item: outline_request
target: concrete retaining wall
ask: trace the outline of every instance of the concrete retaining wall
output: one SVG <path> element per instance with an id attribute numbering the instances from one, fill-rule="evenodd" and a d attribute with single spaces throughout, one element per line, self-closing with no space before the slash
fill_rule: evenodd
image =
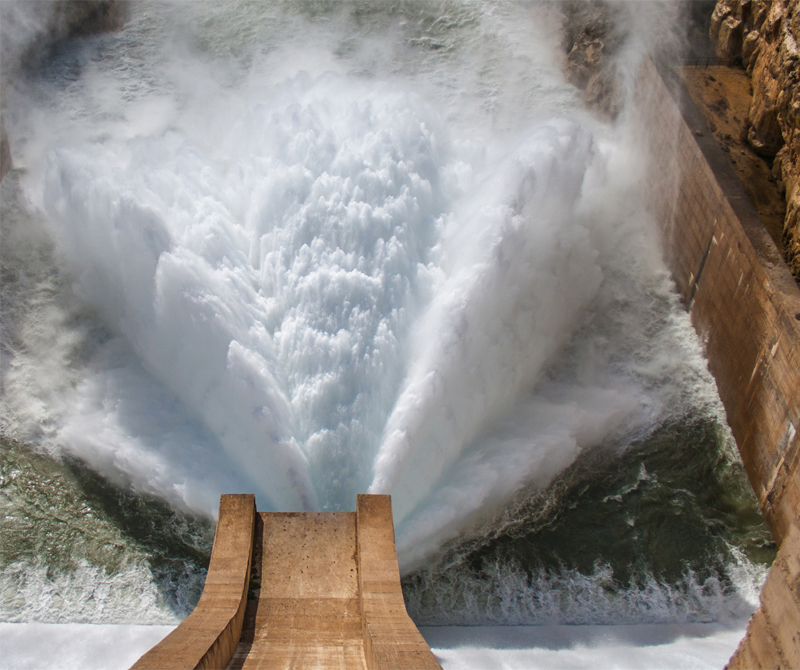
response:
<path id="1" fill-rule="evenodd" d="M 727 666 L 729 670 L 747 670 L 755 668 L 776 668 L 793 669 L 800 668 L 800 533 L 797 526 L 793 526 L 783 543 L 765 583 L 761 596 L 761 607 L 750 621 L 746 635 Z"/>
<path id="2" fill-rule="evenodd" d="M 254 494 L 223 495 L 220 502 L 219 515 L 210 565 L 202 595 L 192 614 L 163 640 L 140 658 L 131 670 L 163 670 L 225 668 L 238 644 L 244 619 L 251 565 L 256 511 Z"/>
<path id="3" fill-rule="evenodd" d="M 437 660 L 406 611 L 396 556 L 391 500 L 389 495 L 358 495 L 356 512 L 326 513 L 256 513 L 253 495 L 223 495 L 207 580 L 200 601 L 190 617 L 138 661 L 131 670 L 215 668 L 237 670 L 264 668 L 348 668 L 360 670 L 442 670 Z"/>
<path id="4" fill-rule="evenodd" d="M 396 553 L 391 498 L 387 495 L 358 495 L 356 518 L 358 574 L 361 597 L 362 626 L 366 663 L 369 670 L 397 670 L 404 669 L 433 670 L 441 668 L 424 639 L 407 613 L 400 581 L 400 576 Z"/>
<path id="5" fill-rule="evenodd" d="M 784 540 L 797 534 L 800 499 L 800 292 L 729 164 L 688 95 L 676 84 L 680 107 L 651 62 L 643 64 L 636 95 L 641 140 L 649 145 L 648 198 L 662 230 L 664 254 L 695 328 L 705 343 L 707 357 L 749 478 L 780 551 L 775 565 L 786 565 L 798 551 L 794 541 L 784 544 Z M 776 617 L 769 612 L 800 612 L 800 571 L 776 574 L 772 569 L 762 596 L 762 607 L 752 621 L 742 646 L 759 647 L 761 656 L 754 654 L 741 666 L 742 653 L 734 656 L 730 667 L 775 667 L 762 650 L 772 648 L 774 658 L 783 659 L 776 667 L 792 667 L 798 650 L 797 630 L 787 616 Z M 763 656 L 766 665 L 752 666 L 748 663 Z"/>

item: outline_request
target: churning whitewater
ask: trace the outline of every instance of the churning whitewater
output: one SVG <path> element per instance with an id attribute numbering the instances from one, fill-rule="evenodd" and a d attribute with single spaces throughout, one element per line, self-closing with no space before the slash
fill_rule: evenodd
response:
<path id="1" fill-rule="evenodd" d="M 554 4 L 487 2 L 327 3 L 134 3 L 122 31 L 65 42 L 12 76 L 3 109 L 17 167 L 3 182 L 4 303 L 2 427 L 7 508 L 20 519 L 38 504 L 34 493 L 56 479 L 66 492 L 53 506 L 78 524 L 58 556 L 43 559 L 9 533 L 0 583 L 0 612 L 6 621 L 170 621 L 192 606 L 209 531 L 193 514 L 212 515 L 222 491 L 256 491 L 261 510 L 352 510 L 357 492 L 391 493 L 409 604 L 418 620 L 464 623 L 707 621 L 749 613 L 763 572 L 756 560 L 760 529 L 732 509 L 753 509 L 700 346 L 674 295 L 643 200 L 639 152 L 625 114 L 614 124 L 591 116 L 560 70 L 558 9 Z M 593 501 L 633 534 L 618 556 L 569 546 L 549 557 L 496 544 L 556 527 L 570 515 L 541 511 L 576 509 L 594 474 L 611 486 Z M 648 544 L 627 576 L 616 567 L 655 532 L 691 535 L 694 527 L 672 524 L 687 490 L 684 512 L 711 539 L 662 564 Z M 652 454 L 685 453 L 685 464 L 701 452 L 703 476 L 732 482 L 725 511 L 676 482 L 677 460 L 650 471 Z M 3 29 L 44 18 L 20 3 L 3 6 Z M 99 523 L 122 547 L 113 560 L 90 549 Z M 652 505 L 625 502 L 654 491 L 670 521 L 650 516 Z M 168 518 L 162 541 L 130 530 Z M 622 49 L 632 73 L 642 52 Z M 522 600 L 503 601 L 510 583 Z M 648 23 L 629 6 L 631 25 Z M 135 521 L 125 509 L 133 502 L 142 510 Z"/>

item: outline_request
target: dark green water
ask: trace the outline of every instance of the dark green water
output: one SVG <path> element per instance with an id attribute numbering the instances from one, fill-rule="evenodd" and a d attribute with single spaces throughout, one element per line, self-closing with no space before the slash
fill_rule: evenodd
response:
<path id="1" fill-rule="evenodd" d="M 468 624 L 503 620 L 518 623 L 602 623 L 653 622 L 679 620 L 708 621 L 748 613 L 746 599 L 761 573 L 774 559 L 775 547 L 751 491 L 741 462 L 734 456 L 720 426 L 710 417 L 700 417 L 663 426 L 619 454 L 602 446 L 586 452 L 544 491 L 525 491 L 492 523 L 497 531 L 450 543 L 435 563 L 404 578 L 406 598 L 417 619 L 432 623 Z"/>
<path id="2" fill-rule="evenodd" d="M 462 540 L 451 542 L 434 560 L 404 578 L 404 589 L 411 614 L 421 623 L 608 623 L 715 620 L 747 614 L 749 597 L 776 553 L 739 460 L 732 454 L 720 426 L 706 416 L 682 423 L 664 426 L 620 454 L 601 446 L 585 453 L 544 491 L 521 491 L 506 509 Z M 65 617 L 94 619 L 97 603 L 113 586 L 131 607 L 109 600 L 117 611 L 105 615 L 122 621 L 185 617 L 200 596 L 213 538 L 212 521 L 176 510 L 157 498 L 141 495 L 101 477 L 73 457 L 55 458 L 3 437 L 0 441 L 0 496 L 4 517 L 0 545 L 0 567 L 3 571 L 0 612 L 5 620 L 53 619 L 52 603 L 40 593 L 59 592 Z M 133 610 L 150 588 L 153 596 L 139 618 Z M 26 586 L 39 596 L 25 603 Z M 91 593 L 72 593 L 86 587 Z"/>
<path id="3" fill-rule="evenodd" d="M 74 457 L 53 458 L 14 441 L 0 437 L 0 502 L 3 518 L 0 540 L 0 568 L 4 574 L 0 586 L 0 616 L 4 620 L 71 620 L 106 616 L 113 619 L 150 621 L 154 618 L 169 620 L 169 613 L 182 618 L 190 612 L 201 593 L 213 538 L 213 521 L 175 510 L 157 498 L 136 493 L 99 476 Z M 117 612 L 103 612 L 103 599 L 121 609 Z M 63 612 L 53 611 L 51 597 L 61 599 Z M 119 590 L 119 602 L 107 591 L 111 588 Z M 154 597 L 153 603 L 142 597 L 143 593 Z"/>

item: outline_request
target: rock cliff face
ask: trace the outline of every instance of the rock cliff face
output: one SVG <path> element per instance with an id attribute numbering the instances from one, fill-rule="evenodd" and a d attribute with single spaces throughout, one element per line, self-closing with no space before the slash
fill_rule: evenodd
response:
<path id="1" fill-rule="evenodd" d="M 562 0 L 558 4 L 562 17 L 562 47 L 566 58 L 564 66 L 568 81 L 584 92 L 584 100 L 589 108 L 610 119 L 615 118 L 622 109 L 625 72 L 629 64 L 624 62 L 625 53 L 632 40 L 641 40 L 647 44 L 651 58 L 662 64 L 675 64 L 682 55 L 681 47 L 689 47 L 688 56 L 704 58 L 710 55 L 705 35 L 708 31 L 709 17 L 715 5 L 715 0 L 673 0 L 661 3 L 646 3 L 633 9 L 636 4 L 614 0 Z M 672 27 L 665 31 L 664 25 Z"/>
<path id="2" fill-rule="evenodd" d="M 741 59 L 743 67 L 752 75 L 753 97 L 747 124 L 747 140 L 756 151 L 766 157 L 774 157 L 773 172 L 785 190 L 787 208 L 783 234 L 787 259 L 796 277 L 800 277 L 800 0 L 718 0 L 712 16 L 709 35 L 720 57 Z"/>
<path id="3" fill-rule="evenodd" d="M 562 3 L 563 23 L 563 48 L 567 56 L 565 70 L 568 81 L 578 88 L 584 91 L 584 99 L 589 107 L 612 119 L 618 114 L 621 103 L 615 66 L 611 57 L 622 40 L 619 28 L 614 24 L 609 6 L 604 0 L 590 0 L 583 2 L 570 1 Z"/>

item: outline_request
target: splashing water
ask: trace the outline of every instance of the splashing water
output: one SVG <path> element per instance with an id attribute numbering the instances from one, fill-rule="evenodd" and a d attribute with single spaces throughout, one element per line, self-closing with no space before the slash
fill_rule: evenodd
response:
<path id="1" fill-rule="evenodd" d="M 591 117 L 560 71 L 556 6 L 490 2 L 324 3 L 293 3 L 135 3 L 121 32 L 68 42 L 9 83 L 4 115 L 18 167 L 3 183 L 4 271 L 12 278 L 4 287 L 2 434 L 61 458 L 77 458 L 121 490 L 164 499 L 180 510 L 213 514 L 220 491 L 256 490 L 261 509 L 351 509 L 357 492 L 392 493 L 400 562 L 419 584 L 450 578 L 441 556 L 497 534 L 502 515 L 523 509 L 513 501 L 553 489 L 585 454 L 600 448 L 617 456 L 688 417 L 723 426 L 721 407 L 690 324 L 678 306 L 643 202 L 639 153 L 622 122 L 614 126 Z M 596 569 L 557 573 L 487 561 L 480 569 L 457 560 L 484 613 L 461 606 L 457 621 L 530 621 L 527 605 L 509 608 L 499 593 L 514 581 L 524 593 L 607 591 L 615 573 L 601 555 Z M 726 565 L 750 565 L 733 541 L 723 549 L 717 576 L 692 581 L 691 567 L 705 556 L 702 546 L 668 583 L 689 594 L 717 579 L 711 598 L 667 607 L 659 620 L 704 620 L 739 606 L 716 603 L 763 578 L 757 570 L 745 581 L 726 578 Z M 30 606 L 55 578 L 17 552 L 3 575 L 29 574 L 29 603 L 5 605 L 8 615 L 53 620 L 58 605 Z M 638 620 L 659 579 L 646 564 L 624 594 L 624 622 Z M 110 574 L 134 584 L 147 558 L 94 568 L 91 562 L 71 568 L 95 583 Z M 130 620 L 128 610 L 77 604 L 70 620 Z M 722 428 L 704 447 L 725 473 L 737 467 Z M 561 609 L 545 608 L 544 621 L 583 621 L 577 594 Z M 586 620 L 608 622 L 609 603 L 585 611 Z M 464 593 L 437 599 L 435 609 L 464 603 Z M 147 616 L 162 622 L 156 595 Z M 188 553 L 185 565 L 201 566 L 204 557 Z M 639 54 L 623 49 L 632 71 Z"/>

